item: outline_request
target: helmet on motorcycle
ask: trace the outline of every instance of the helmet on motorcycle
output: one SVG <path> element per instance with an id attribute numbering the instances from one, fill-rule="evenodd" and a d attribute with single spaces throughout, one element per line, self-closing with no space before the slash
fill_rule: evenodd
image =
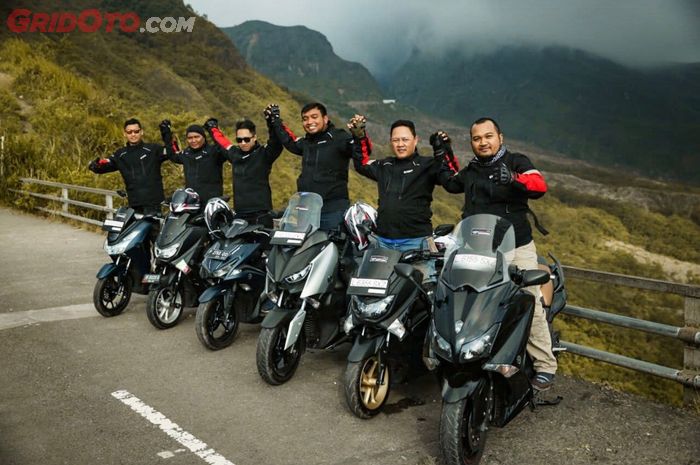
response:
<path id="1" fill-rule="evenodd" d="M 206 205 L 204 214 L 205 222 L 211 234 L 220 235 L 224 227 L 232 222 L 235 215 L 227 203 L 223 199 L 216 197 L 209 199 Z"/>
<path id="2" fill-rule="evenodd" d="M 199 211 L 201 207 L 200 198 L 199 194 L 190 188 L 182 189 L 182 188 L 176 190 L 171 199 L 170 204 L 170 210 L 174 213 L 179 213 L 187 211 Z"/>
<path id="3" fill-rule="evenodd" d="M 377 211 L 371 206 L 363 202 L 357 201 L 346 211 L 344 218 L 345 225 L 353 241 L 357 246 L 360 251 L 369 245 L 369 233 L 376 230 L 376 223 Z"/>

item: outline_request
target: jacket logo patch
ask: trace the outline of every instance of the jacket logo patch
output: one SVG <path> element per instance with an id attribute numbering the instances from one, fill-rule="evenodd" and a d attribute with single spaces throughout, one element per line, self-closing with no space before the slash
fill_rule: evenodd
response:
<path id="1" fill-rule="evenodd" d="M 143 154 L 140 158 L 142 160 L 147 157 L 147 154 Z"/>
<path id="2" fill-rule="evenodd" d="M 413 169 L 409 169 L 411 170 L 405 170 L 404 169 L 403 174 L 408 174 L 413 172 Z"/>
<path id="3" fill-rule="evenodd" d="M 202 158 L 202 155 L 200 155 L 194 158 L 197 160 L 198 160 Z"/>
<path id="4" fill-rule="evenodd" d="M 320 141 L 316 144 L 319 145 L 324 144 L 328 142 L 325 140 L 321 140 L 323 141 Z"/>

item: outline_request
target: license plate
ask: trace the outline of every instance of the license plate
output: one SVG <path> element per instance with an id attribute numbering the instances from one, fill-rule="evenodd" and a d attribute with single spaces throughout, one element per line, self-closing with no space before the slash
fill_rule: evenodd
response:
<path id="1" fill-rule="evenodd" d="M 102 226 L 102 230 L 110 232 L 120 232 L 124 226 L 124 222 L 122 221 L 114 220 L 110 220 L 108 219 L 104 221 Z"/>
<path id="2" fill-rule="evenodd" d="M 234 250 L 227 250 L 217 249 L 215 250 L 211 250 L 206 253 L 206 257 L 208 258 L 212 258 L 218 260 L 224 260 L 233 254 Z"/>
<path id="3" fill-rule="evenodd" d="M 149 284 L 158 283 L 160 279 L 160 275 L 156 274 L 145 274 L 142 279 L 142 283 Z"/>

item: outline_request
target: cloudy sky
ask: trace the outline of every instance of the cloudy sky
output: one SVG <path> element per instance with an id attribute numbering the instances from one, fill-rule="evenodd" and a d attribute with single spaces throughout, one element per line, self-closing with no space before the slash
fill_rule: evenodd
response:
<path id="1" fill-rule="evenodd" d="M 434 0 L 433 4 L 425 0 L 350 0 L 341 2 L 334 0 L 186 0 L 199 14 L 205 14 L 218 26 L 233 26 L 254 18 L 285 26 L 303 25 L 327 35 L 337 54 L 346 59 L 363 63 L 374 73 L 385 74 L 403 63 L 415 47 L 427 50 L 437 50 L 458 47 L 466 52 L 485 51 L 505 45 L 559 45 L 583 49 L 631 66 L 645 66 L 669 62 L 700 62 L 700 2 L 696 0 Z"/>

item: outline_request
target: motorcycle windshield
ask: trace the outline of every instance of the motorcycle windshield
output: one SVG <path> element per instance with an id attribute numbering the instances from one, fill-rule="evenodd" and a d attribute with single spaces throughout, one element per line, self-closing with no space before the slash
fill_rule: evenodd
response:
<path id="1" fill-rule="evenodd" d="M 362 261 L 358 270 L 351 279 L 348 287 L 347 294 L 351 295 L 384 296 L 387 292 L 391 275 L 394 271 L 394 266 L 398 263 L 402 253 L 395 250 L 377 248 L 365 251 Z"/>
<path id="2" fill-rule="evenodd" d="M 172 243 L 177 239 L 185 229 L 190 215 L 186 213 L 177 215 L 173 214 L 168 215 L 156 241 L 157 245 L 162 247 Z"/>
<path id="3" fill-rule="evenodd" d="M 289 200 L 288 205 L 280 222 L 280 230 L 290 232 L 298 232 L 310 234 L 315 231 L 320 227 L 320 220 L 323 201 L 319 194 L 308 192 L 297 192 Z"/>
<path id="4" fill-rule="evenodd" d="M 452 235 L 452 241 L 445 254 L 446 259 L 441 278 L 444 283 L 454 290 L 469 286 L 478 292 L 501 284 L 509 279 L 508 268 L 514 259 L 515 241 L 515 236 L 512 224 L 508 221 L 498 216 L 487 214 L 478 214 L 467 217 L 457 225 Z"/>

